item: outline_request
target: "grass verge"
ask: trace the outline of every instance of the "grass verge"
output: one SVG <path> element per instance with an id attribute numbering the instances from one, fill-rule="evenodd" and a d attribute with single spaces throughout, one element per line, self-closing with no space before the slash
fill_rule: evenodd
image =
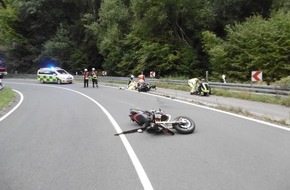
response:
<path id="1" fill-rule="evenodd" d="M 267 103 L 281 105 L 283 106 L 290 107 L 290 96 L 284 96 L 272 95 L 268 95 L 258 94 L 250 92 L 240 91 L 225 90 L 219 89 L 213 89 L 212 93 L 217 96 L 229 97 L 241 99 Z"/>
<path id="2" fill-rule="evenodd" d="M 16 97 L 15 93 L 13 92 L 11 88 L 8 88 L 6 87 L 1 90 L 0 91 L 0 111 L 9 105 Z"/>

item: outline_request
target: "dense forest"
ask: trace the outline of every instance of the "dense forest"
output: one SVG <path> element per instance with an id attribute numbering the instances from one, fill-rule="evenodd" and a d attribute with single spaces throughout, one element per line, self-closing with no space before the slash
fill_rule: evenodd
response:
<path id="1" fill-rule="evenodd" d="M 223 73 L 232 81 L 239 81 L 244 82 L 250 80 L 251 71 L 259 70 L 263 72 L 263 77 L 270 81 L 279 80 L 288 76 L 290 72 L 290 0 L 158 0 L 154 1 L 150 0 L 0 0 L 0 55 L 5 58 L 8 72 L 29 73 L 34 73 L 41 67 L 53 65 L 62 67 L 72 73 L 82 72 L 84 68 L 90 68 L 94 67 L 100 71 L 106 70 L 108 75 L 121 76 L 136 75 L 141 72 L 148 76 L 150 71 L 155 71 L 158 77 L 185 77 L 204 76 L 207 70 L 211 80 L 218 80 Z"/>

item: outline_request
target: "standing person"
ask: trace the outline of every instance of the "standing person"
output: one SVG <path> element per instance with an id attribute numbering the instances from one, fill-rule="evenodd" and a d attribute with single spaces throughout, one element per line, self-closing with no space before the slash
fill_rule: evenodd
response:
<path id="1" fill-rule="evenodd" d="M 196 94 L 199 81 L 199 78 L 193 78 L 188 80 L 188 84 L 191 88 L 190 94 L 192 94 L 190 95 Z"/>
<path id="2" fill-rule="evenodd" d="M 89 73 L 87 69 L 84 69 L 84 88 L 88 87 L 89 75 Z"/>
<path id="3" fill-rule="evenodd" d="M 145 74 L 144 76 L 143 72 L 139 75 L 138 76 L 138 86 L 142 83 L 146 82 L 145 81 Z"/>
<path id="4" fill-rule="evenodd" d="M 92 75 L 92 84 L 94 88 L 95 86 L 95 84 L 98 89 L 98 72 L 94 69 L 96 68 L 92 68 L 91 77 Z"/>

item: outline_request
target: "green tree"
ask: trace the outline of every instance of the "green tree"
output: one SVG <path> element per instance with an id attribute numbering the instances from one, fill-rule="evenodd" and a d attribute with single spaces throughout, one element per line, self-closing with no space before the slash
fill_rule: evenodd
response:
<path id="1" fill-rule="evenodd" d="M 10 60 L 9 63 L 14 63 L 14 66 L 9 68 L 14 68 L 21 72 L 35 72 L 40 66 L 44 64 L 42 61 L 46 50 L 43 47 L 53 46 L 52 42 L 57 38 L 58 28 L 61 24 L 65 25 L 68 31 L 70 36 L 65 36 L 65 38 L 69 38 L 74 46 L 76 46 L 71 48 L 80 48 L 86 52 L 86 36 L 85 29 L 80 19 L 81 19 L 82 15 L 88 12 L 95 16 L 95 20 L 97 15 L 97 10 L 101 0 L 64 0 L 60 1 L 50 0 L 11 0 L 11 5 L 15 10 L 19 18 L 14 25 L 10 25 L 15 31 L 23 36 L 27 41 L 15 43 L 13 48 L 9 53 Z M 67 59 L 68 55 L 64 61 L 62 55 L 61 64 L 70 69 L 71 60 Z M 92 59 L 96 60 L 99 54 L 96 51 L 93 55 L 91 52 L 88 56 L 92 56 Z M 51 58 L 56 57 L 60 58 L 59 55 L 55 55 L 51 52 L 50 54 Z"/>
<path id="2" fill-rule="evenodd" d="M 153 68 L 159 76 L 177 75 L 176 71 L 182 71 L 178 74 L 182 75 L 186 73 L 188 74 L 192 68 L 198 68 L 197 63 L 196 50 L 191 46 L 194 44 L 190 34 L 196 31 L 191 28 L 199 28 L 197 27 L 192 27 L 188 21 L 186 24 L 186 19 L 192 17 L 191 11 L 196 9 L 189 0 L 167 1 L 158 1 L 158 2 L 134 0 L 135 1 L 131 1 L 130 12 L 132 15 L 132 26 L 128 35 L 126 35 L 124 39 L 119 41 L 119 46 L 123 50 L 121 60 L 117 68 L 118 74 L 125 75 L 130 74 L 127 68 L 130 68 L 135 74 L 143 71 L 148 75 Z M 178 5 L 183 2 L 183 6 Z M 191 65 L 195 65 L 195 67 L 191 67 Z"/>
<path id="3" fill-rule="evenodd" d="M 64 64 L 69 62 L 72 51 L 73 43 L 70 38 L 69 39 L 70 34 L 67 28 L 61 24 L 58 28 L 57 31 L 56 35 L 45 43 L 44 46 L 44 50 L 42 54 L 42 56 L 50 57 L 51 59 L 56 60 L 59 64 L 58 66 L 66 68 L 69 68 L 69 64 Z"/>
<path id="4" fill-rule="evenodd" d="M 244 21 L 248 18 L 255 15 L 260 15 L 265 18 L 268 18 L 270 14 L 271 4 L 272 6 L 272 0 L 250 0 L 252 1 L 246 0 L 209 0 L 213 13 L 215 16 L 215 22 L 212 27 L 214 32 L 219 36 L 223 36 L 226 34 L 225 31 L 225 26 L 234 24 L 236 22 L 240 22 Z"/>
<path id="5" fill-rule="evenodd" d="M 226 28 L 227 34 L 225 40 L 218 38 L 213 34 L 209 32 L 204 32 L 204 47 L 210 57 L 210 61 L 212 65 L 213 75 L 217 77 L 222 74 L 227 74 L 232 80 L 245 81 L 250 80 L 251 71 L 258 70 L 263 71 L 265 78 L 269 78 L 272 80 L 280 79 L 282 77 L 288 76 L 290 72 L 290 65 L 289 61 L 290 56 L 289 52 L 290 46 L 290 12 L 286 13 L 281 11 L 272 14 L 270 19 L 266 20 L 259 16 L 254 16 L 248 19 L 243 23 L 233 25 Z"/>
<path id="6" fill-rule="evenodd" d="M 5 1 L 1 1 L 0 8 L 0 41 L 1 45 L 6 47 L 11 48 L 13 43 L 21 42 L 25 40 L 24 39 L 13 27 L 13 26 L 18 19 L 17 11 L 15 9 L 12 4 L 13 4 L 13 1 L 11 0 L 3 0 Z"/>
<path id="7" fill-rule="evenodd" d="M 121 47 L 122 46 L 121 42 L 124 38 L 128 32 L 130 21 L 130 15 L 128 9 L 124 3 L 120 0 L 104 0 L 101 5 L 99 12 L 99 17 L 98 22 L 93 22 L 86 25 L 86 26 L 96 37 L 97 41 L 97 45 L 99 49 L 101 54 L 105 55 L 105 61 L 103 66 L 105 70 L 107 70 L 109 74 L 115 74 L 117 65 L 120 61 L 123 55 Z"/>
<path id="8" fill-rule="evenodd" d="M 226 28 L 227 24 L 233 26 L 237 23 L 243 22 L 251 16 L 260 15 L 264 19 L 269 19 L 270 10 L 278 10 L 289 11 L 289 4 L 287 0 L 225 0 L 161 0 L 157 1 L 145 0 L 45 0 L 0 0 L 0 19 L 2 30 L 0 36 L 1 44 L 13 44 L 9 50 L 10 59 L 9 64 L 14 63 L 14 68 L 21 72 L 34 72 L 43 64 L 43 60 L 50 59 L 57 61 L 67 69 L 77 71 L 92 67 L 107 70 L 110 75 L 128 75 L 131 69 L 135 72 L 148 72 L 154 68 L 160 76 L 177 75 L 203 75 L 206 69 L 214 73 L 227 68 L 235 71 L 241 65 L 233 64 L 224 66 L 223 60 L 229 61 L 228 54 L 233 55 L 240 50 L 231 46 L 232 42 L 229 33 L 231 29 Z M 210 58 L 203 50 L 202 41 L 202 31 L 211 31 L 221 43 L 207 50 L 211 52 Z M 239 62 L 243 59 L 235 58 L 232 62 Z M 66 33 L 62 34 L 60 27 L 62 25 Z M 212 34 L 208 33 L 209 39 L 214 39 Z M 220 56 L 212 56 L 214 52 Z M 248 62 L 245 56 L 243 62 Z"/>
<path id="9" fill-rule="evenodd" d="M 272 7 L 272 9 L 277 10 L 275 11 L 280 10 L 290 11 L 290 1 L 288 0 L 273 0 Z"/>

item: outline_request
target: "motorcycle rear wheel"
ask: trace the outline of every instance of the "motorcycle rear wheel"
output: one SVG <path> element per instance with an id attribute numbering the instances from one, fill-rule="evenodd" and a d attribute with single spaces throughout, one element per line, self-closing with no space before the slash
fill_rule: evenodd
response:
<path id="1" fill-rule="evenodd" d="M 179 133 L 182 134 L 188 134 L 193 133 L 195 129 L 195 125 L 194 121 L 190 118 L 185 116 L 179 116 L 177 117 L 173 120 L 177 122 L 182 121 L 186 123 L 184 124 L 180 124 L 176 123 L 172 125 L 175 130 Z"/>

